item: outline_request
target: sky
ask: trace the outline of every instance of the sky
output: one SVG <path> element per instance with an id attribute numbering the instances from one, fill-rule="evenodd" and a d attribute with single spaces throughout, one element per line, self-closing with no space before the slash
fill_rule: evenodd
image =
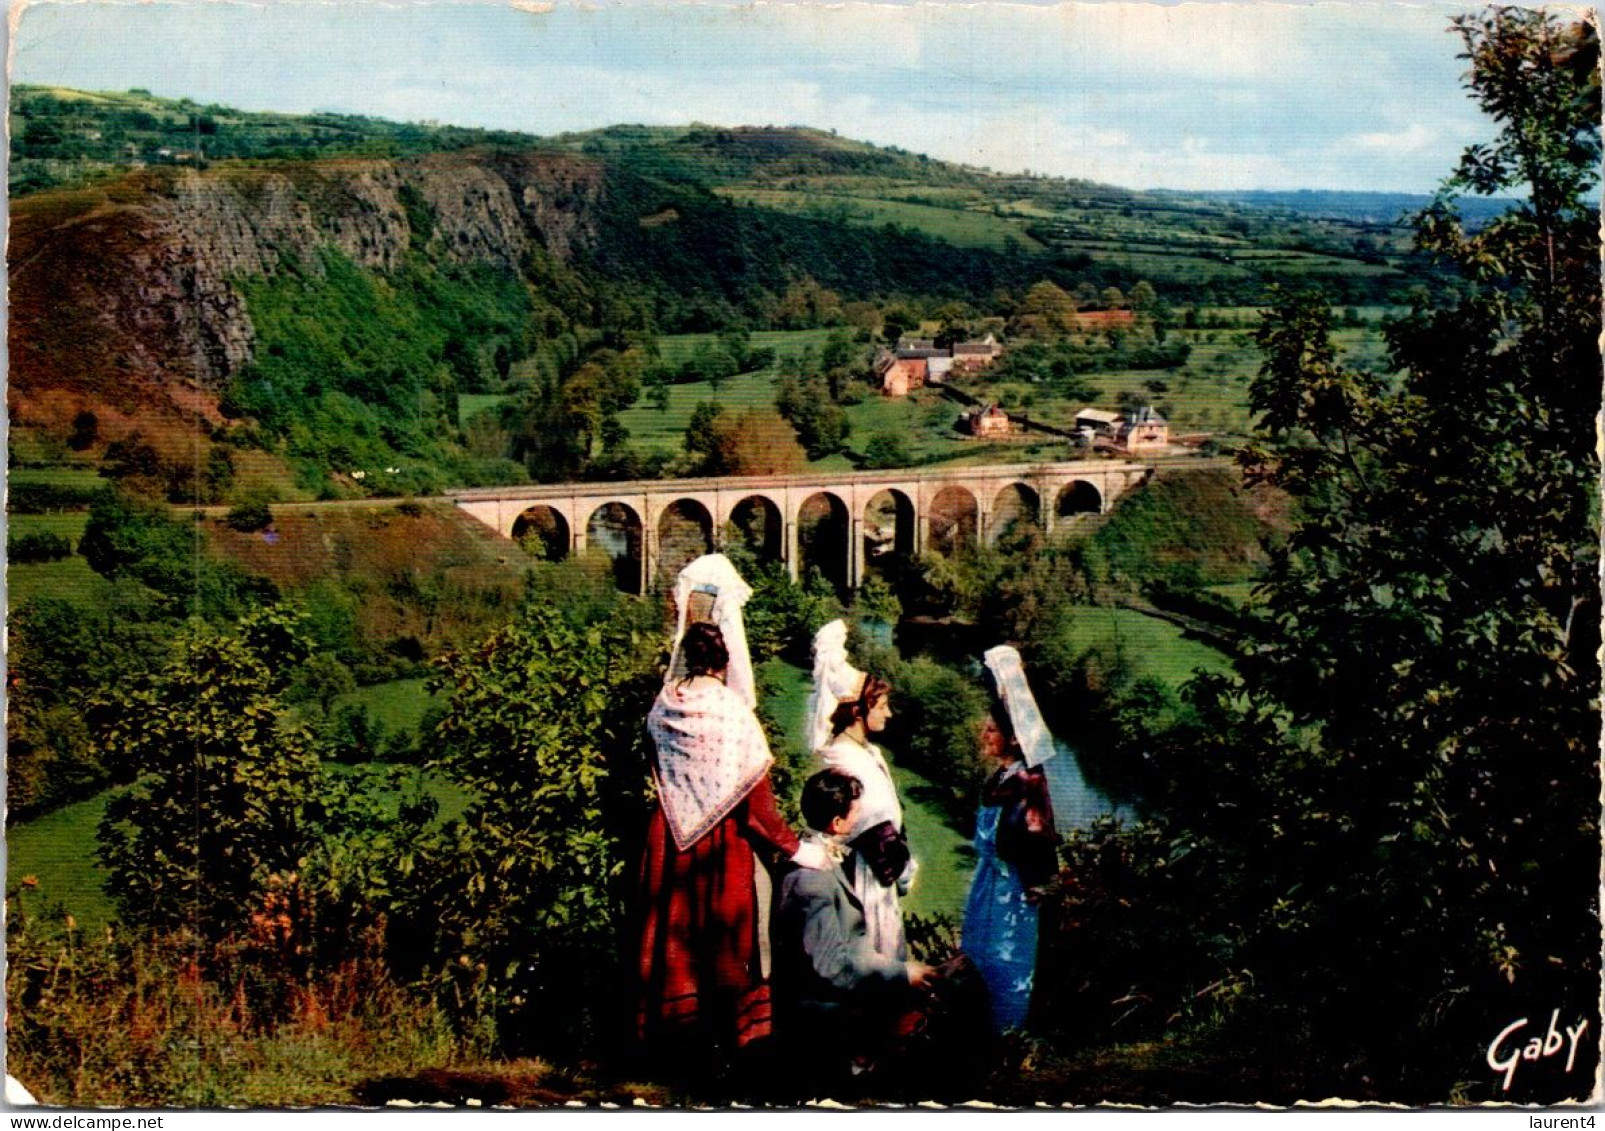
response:
<path id="1" fill-rule="evenodd" d="M 11 0 L 10 80 L 97 90 L 132 89 L 246 109 L 301 113 L 321 110 L 550 134 L 619 124 L 805 125 L 974 166 L 1086 178 L 1132 188 L 1215 190 L 1300 188 L 1430 193 L 1453 168 L 1462 149 L 1493 131 L 1460 87 L 1465 66 L 1449 18 L 1471 4 L 1076 3 L 925 2 L 863 3 L 631 0 L 605 4 L 509 0 L 505 2 L 143 2 Z"/>

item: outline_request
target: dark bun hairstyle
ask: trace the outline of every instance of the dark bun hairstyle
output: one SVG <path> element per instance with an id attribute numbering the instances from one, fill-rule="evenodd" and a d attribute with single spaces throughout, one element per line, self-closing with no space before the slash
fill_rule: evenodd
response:
<path id="1" fill-rule="evenodd" d="M 839 702 L 831 715 L 830 722 L 832 734 L 839 735 L 855 723 L 866 719 L 873 705 L 887 697 L 891 689 L 889 683 L 873 675 L 866 675 L 863 685 L 857 697 Z"/>
<path id="2" fill-rule="evenodd" d="M 687 677 L 716 675 L 726 670 L 729 664 L 729 654 L 721 631 L 714 623 L 696 622 L 687 626 L 681 642 Z"/>

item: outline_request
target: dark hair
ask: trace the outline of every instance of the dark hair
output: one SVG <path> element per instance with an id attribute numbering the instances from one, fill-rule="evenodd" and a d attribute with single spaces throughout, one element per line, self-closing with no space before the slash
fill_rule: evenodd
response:
<path id="1" fill-rule="evenodd" d="M 729 654 L 720 629 L 715 625 L 703 622 L 696 622 L 687 626 L 681 641 L 687 677 L 713 675 L 725 670 L 729 664 Z"/>
<path id="2" fill-rule="evenodd" d="M 1003 736 L 1006 745 L 1017 746 L 1018 741 L 1013 724 L 1008 711 L 995 696 L 988 708 L 988 713 L 995 722 Z"/>
<path id="3" fill-rule="evenodd" d="M 857 778 L 835 769 L 826 769 L 810 777 L 803 786 L 800 804 L 804 819 L 811 828 L 821 832 L 827 831 L 831 821 L 849 813 L 855 800 L 862 795 L 862 785 Z"/>
<path id="4" fill-rule="evenodd" d="M 873 705 L 888 696 L 891 690 L 889 683 L 873 675 L 867 675 L 857 698 L 839 701 L 830 718 L 832 735 L 840 734 L 857 721 L 866 719 Z"/>

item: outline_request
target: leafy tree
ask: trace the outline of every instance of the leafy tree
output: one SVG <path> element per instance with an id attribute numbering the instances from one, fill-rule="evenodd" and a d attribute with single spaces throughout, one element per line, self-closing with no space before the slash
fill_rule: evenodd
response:
<path id="1" fill-rule="evenodd" d="M 623 836 L 646 820 L 641 791 L 647 776 L 644 720 L 656 687 L 657 633 L 642 632 L 643 609 L 622 603 L 590 625 L 576 625 L 545 603 L 530 602 L 515 620 L 471 652 L 448 655 L 442 662 L 438 683 L 452 692 L 450 706 L 436 733 L 440 753 L 434 765 L 478 797 L 430 866 L 422 907 L 429 909 L 439 960 L 438 976 L 457 1008 L 493 1020 L 501 1049 L 588 1050 L 601 1035 L 610 1011 L 619 1007 L 618 949 L 625 932 L 623 914 L 628 858 Z"/>
<path id="2" fill-rule="evenodd" d="M 1073 324 L 1078 301 L 1053 282 L 1044 280 L 1035 284 L 1027 291 L 1024 299 L 1016 310 L 1010 325 L 1011 333 L 1042 338 L 1051 338 L 1063 333 Z"/>
<path id="3" fill-rule="evenodd" d="M 1244 938 L 1236 957 L 1263 1001 L 1285 1007 L 1334 1065 L 1364 1048 L 1363 1069 L 1391 1099 L 1442 1098 L 1455 1081 L 1482 1080 L 1491 1098 L 1538 1100 L 1585 1094 L 1591 1086 L 1596 1046 L 1573 1073 L 1533 1071 L 1510 1092 L 1494 1091 L 1480 1045 L 1457 1034 L 1492 1033 L 1544 1002 L 1570 1003 L 1596 1032 L 1599 967 L 1597 462 L 1593 422 L 1599 407 L 1600 253 L 1594 200 L 1600 157 L 1599 49 L 1592 25 L 1516 8 L 1455 21 L 1470 60 L 1469 90 L 1501 127 L 1495 142 L 1472 147 L 1417 227 L 1417 245 L 1461 281 L 1436 301 L 1421 300 L 1387 332 L 1399 382 L 1344 364 L 1330 338 L 1331 305 L 1323 296 L 1280 294 L 1258 337 L 1266 358 L 1251 399 L 1272 442 L 1245 454 L 1252 471 L 1297 497 L 1303 519 L 1265 581 L 1269 610 L 1265 636 L 1241 659 L 1242 687 L 1206 680 L 1194 696 L 1203 719 L 1195 745 L 1174 762 L 1175 790 L 1168 817 L 1175 839 L 1203 853 L 1222 919 L 1212 927 Z M 1459 224 L 1454 192 L 1515 195 L 1524 202 L 1474 233 Z M 1355 1075 L 1339 1082 L 1350 1092 L 1367 1087 Z"/>
<path id="4" fill-rule="evenodd" d="M 726 410 L 712 402 L 700 402 L 694 409 L 683 436 L 682 445 L 687 454 L 694 459 L 694 474 L 713 475 L 726 474 L 716 426 Z"/>
<path id="5" fill-rule="evenodd" d="M 271 874 L 292 872 L 310 845 L 311 827 L 307 809 L 316 794 L 318 766 L 313 744 L 305 732 L 280 726 L 277 691 L 304 650 L 295 615 L 278 607 L 249 614 L 232 632 L 192 623 L 174 642 L 165 661 L 156 670 L 127 680 L 89 705 L 102 759 L 130 788 L 110 801 L 99 831 L 100 855 L 111 876 L 110 890 L 127 920 L 167 927 L 191 926 L 213 939 L 243 928 L 250 905 Z"/>
<path id="6" fill-rule="evenodd" d="M 111 579 L 132 578 L 161 594 L 171 602 L 201 615 L 233 617 L 277 597 L 276 589 L 268 579 L 247 576 L 231 564 L 207 558 L 200 529 L 171 519 L 166 507 L 119 491 L 101 494 L 92 505 L 78 551 L 97 572 Z"/>
<path id="7" fill-rule="evenodd" d="M 881 430 L 871 435 L 864 448 L 863 467 L 867 469 L 889 469 L 909 466 L 914 460 L 901 431 Z"/>
<path id="8" fill-rule="evenodd" d="M 666 376 L 660 368 L 653 367 L 648 373 L 644 381 L 647 403 L 659 413 L 667 412 L 670 402 L 669 386 Z"/>

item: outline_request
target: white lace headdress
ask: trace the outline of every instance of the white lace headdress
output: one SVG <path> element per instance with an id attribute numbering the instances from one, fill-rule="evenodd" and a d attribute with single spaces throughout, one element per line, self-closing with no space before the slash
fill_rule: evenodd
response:
<path id="1" fill-rule="evenodd" d="M 993 678 L 997 693 L 1008 716 L 1027 767 L 1035 768 L 1056 755 L 1056 747 L 1029 686 L 1019 652 L 1011 646 L 1001 645 L 984 652 L 983 659 Z"/>
<path id="2" fill-rule="evenodd" d="M 807 706 L 807 716 L 810 750 L 816 751 L 828 743 L 831 737 L 830 718 L 838 704 L 859 694 L 863 687 L 865 673 L 853 667 L 848 660 L 846 647 L 847 625 L 838 618 L 819 629 L 813 642 L 813 687 Z"/>
<path id="3" fill-rule="evenodd" d="M 715 554 L 699 558 L 682 570 L 675 588 L 677 623 L 669 672 L 647 721 L 657 754 L 655 770 L 665 816 L 678 848 L 685 851 L 725 818 L 765 775 L 772 759 L 764 734 L 753 712 L 755 689 L 741 611 L 751 591 L 724 556 Z M 687 624 L 699 621 L 711 622 L 720 628 L 730 658 L 725 684 L 698 680 L 687 684 L 682 642 Z"/>
<path id="4" fill-rule="evenodd" d="M 665 683 L 677 682 L 686 675 L 682 641 L 687 625 L 694 620 L 713 623 L 720 629 L 729 655 L 729 667 L 725 684 L 751 708 L 756 704 L 755 684 L 745 632 L 742 610 L 752 591 L 723 554 L 707 554 L 691 562 L 679 574 L 674 591 L 677 619 L 672 655 Z M 693 604 L 700 606 L 694 618 L 691 611 Z"/>

